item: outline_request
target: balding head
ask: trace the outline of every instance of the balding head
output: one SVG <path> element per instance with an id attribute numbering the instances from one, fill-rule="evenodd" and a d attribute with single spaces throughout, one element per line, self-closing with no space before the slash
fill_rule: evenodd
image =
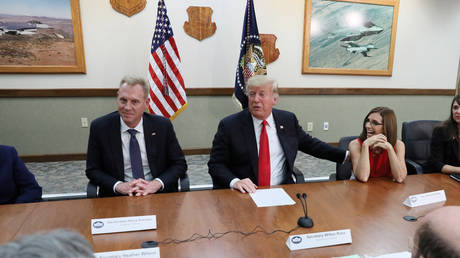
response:
<path id="1" fill-rule="evenodd" d="M 415 244 L 414 257 L 419 257 L 430 258 L 435 257 L 456 258 L 460 258 L 460 225 L 459 221 L 460 215 L 460 206 L 446 206 L 429 213 L 422 221 L 421 227 L 417 230 L 415 238 Z"/>

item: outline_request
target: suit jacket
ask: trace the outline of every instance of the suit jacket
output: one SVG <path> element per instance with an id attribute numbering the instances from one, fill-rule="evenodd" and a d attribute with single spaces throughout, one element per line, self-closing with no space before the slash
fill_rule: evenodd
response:
<path id="1" fill-rule="evenodd" d="M 124 166 L 122 148 L 120 117 L 119 112 L 114 112 L 97 119 L 91 123 L 87 154 L 86 175 L 92 183 L 100 187 L 99 196 L 114 196 L 113 186 L 118 181 L 124 181 Z M 173 192 L 178 191 L 178 179 L 184 176 L 187 169 L 185 158 L 177 139 L 172 125 L 169 119 L 151 114 L 143 113 L 143 128 L 148 162 L 153 178 L 160 178 L 165 185 L 161 192 Z"/>
<path id="2" fill-rule="evenodd" d="M 25 165 L 19 157 L 17 152 L 14 147 L 0 145 L 0 204 L 23 203 L 41 201 L 42 189 L 38 184 L 33 174 L 27 169 Z"/>
<path id="3" fill-rule="evenodd" d="M 431 151 L 430 164 L 432 169 L 437 172 L 441 172 L 442 167 L 445 165 L 450 165 L 460 167 L 459 154 L 459 144 L 456 138 L 452 137 L 449 137 L 446 128 L 441 126 L 434 129 L 431 140 Z"/>
<path id="4" fill-rule="evenodd" d="M 217 132 L 214 138 L 208 168 L 215 188 L 228 188 L 231 180 L 235 178 L 250 178 L 253 183 L 257 184 L 258 180 L 258 158 L 257 145 L 252 117 L 249 111 L 246 109 L 238 113 L 229 116 L 220 121 Z M 276 127 L 278 137 L 286 159 L 286 171 L 283 183 L 293 183 L 292 175 L 293 173 L 294 163 L 298 150 L 316 157 L 330 160 L 336 162 L 341 162 L 345 159 L 346 152 L 337 148 L 335 148 L 305 133 L 300 126 L 296 117 L 293 113 L 281 110 L 273 109 L 272 112 Z"/>

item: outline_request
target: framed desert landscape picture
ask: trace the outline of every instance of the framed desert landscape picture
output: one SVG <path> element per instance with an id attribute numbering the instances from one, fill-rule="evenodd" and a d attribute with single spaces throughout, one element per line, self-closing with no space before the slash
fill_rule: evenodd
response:
<path id="1" fill-rule="evenodd" d="M 86 73 L 81 26 L 79 0 L 0 0 L 0 73 Z"/>
<path id="2" fill-rule="evenodd" d="M 391 76 L 393 67 L 394 51 L 399 3 L 399 0 L 306 0 L 305 11 L 302 73 L 327 74 L 346 74 Z"/>

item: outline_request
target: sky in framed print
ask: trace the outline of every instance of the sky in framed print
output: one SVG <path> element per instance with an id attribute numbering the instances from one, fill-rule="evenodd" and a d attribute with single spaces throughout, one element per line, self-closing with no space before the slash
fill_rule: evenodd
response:
<path id="1" fill-rule="evenodd" d="M 310 40 L 309 67 L 314 68 L 362 69 L 375 70 L 386 70 L 388 67 L 392 30 L 393 16 L 393 6 L 389 6 L 348 2 L 341 2 L 322 0 L 312 0 Z"/>
<path id="2" fill-rule="evenodd" d="M 76 64 L 74 37 L 70 0 L 0 0 L 0 65 L 72 65 Z"/>

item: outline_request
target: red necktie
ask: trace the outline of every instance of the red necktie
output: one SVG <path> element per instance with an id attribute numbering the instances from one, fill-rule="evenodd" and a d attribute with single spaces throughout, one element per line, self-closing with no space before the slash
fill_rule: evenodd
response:
<path id="1" fill-rule="evenodd" d="M 270 160 L 269 143 L 267 134 L 266 129 L 267 121 L 264 120 L 262 123 L 262 128 L 260 136 L 259 149 L 259 160 L 258 164 L 259 168 L 258 182 L 258 186 L 270 186 L 270 179 L 271 173 L 270 164 Z"/>

